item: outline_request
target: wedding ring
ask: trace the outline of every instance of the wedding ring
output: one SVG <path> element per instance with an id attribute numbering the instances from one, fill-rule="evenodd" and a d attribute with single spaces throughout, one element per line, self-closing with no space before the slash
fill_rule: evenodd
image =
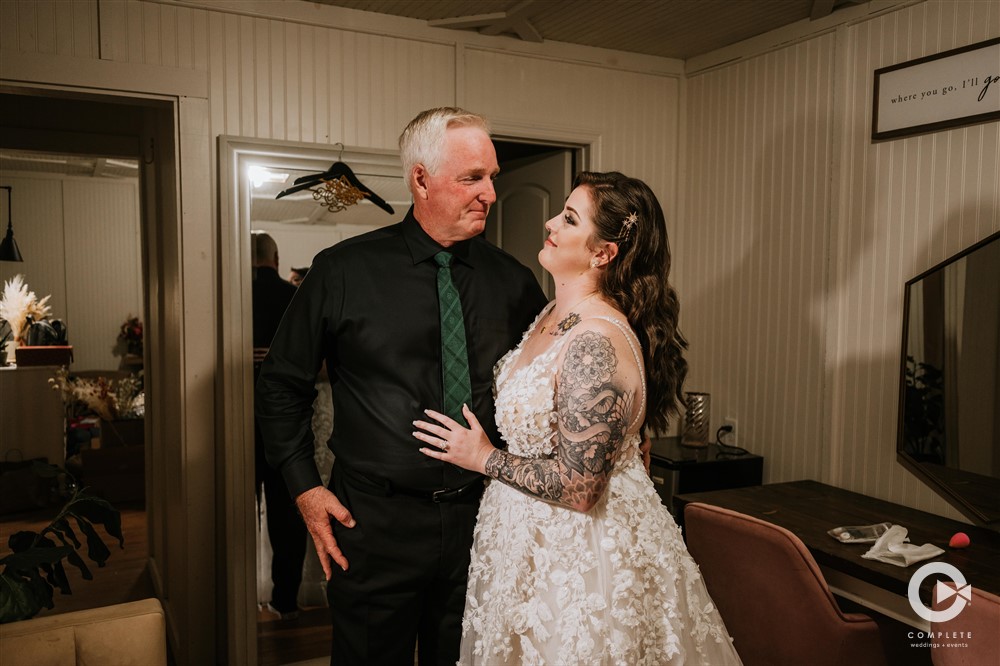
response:
<path id="1" fill-rule="evenodd" d="M 440 449 L 445 452 L 448 452 L 449 448 L 449 446 L 447 442 L 446 441 L 442 441 L 440 445 Z"/>

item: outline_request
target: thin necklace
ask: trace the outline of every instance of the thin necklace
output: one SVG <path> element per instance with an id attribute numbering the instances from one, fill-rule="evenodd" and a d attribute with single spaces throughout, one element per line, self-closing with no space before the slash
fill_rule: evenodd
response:
<path id="1" fill-rule="evenodd" d="M 566 315 L 562 318 L 563 320 L 577 308 L 585 302 L 599 293 L 595 291 L 590 294 L 572 306 L 568 309 Z M 546 324 L 541 327 L 540 333 L 544 333 L 549 326 L 550 325 Z M 550 319 L 554 315 L 555 305 L 552 312 L 549 317 Z"/>

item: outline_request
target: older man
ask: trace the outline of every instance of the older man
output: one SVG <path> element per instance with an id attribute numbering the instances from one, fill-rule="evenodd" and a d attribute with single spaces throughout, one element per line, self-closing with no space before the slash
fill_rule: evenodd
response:
<path id="1" fill-rule="evenodd" d="M 313 538 L 329 581 L 328 592 L 333 619 L 332 664 L 412 664 L 415 643 L 419 644 L 419 664 L 453 664 L 458 656 L 470 546 L 482 484 L 481 476 L 423 456 L 410 432 L 427 407 L 461 415 L 461 404 L 468 403 L 494 441 L 501 441 L 494 424 L 491 384 L 493 364 L 515 344 L 546 301 L 531 272 L 481 237 L 495 194 L 492 183 L 499 169 L 485 119 L 457 108 L 439 108 L 420 113 L 400 136 L 401 159 L 414 204 L 401 223 L 345 241 L 319 254 L 279 328 L 257 386 L 257 411 L 271 464 L 280 469 Z M 325 359 L 333 388 L 335 423 L 330 445 L 337 457 L 329 490 L 322 487 L 313 462 L 309 422 L 315 375 Z"/>

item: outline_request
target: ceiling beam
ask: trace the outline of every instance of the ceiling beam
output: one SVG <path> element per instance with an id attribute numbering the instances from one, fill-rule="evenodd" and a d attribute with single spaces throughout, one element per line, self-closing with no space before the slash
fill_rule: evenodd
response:
<path id="1" fill-rule="evenodd" d="M 838 0 L 813 0 L 810 15 L 810 20 L 816 20 L 830 15 L 833 11 Z"/>
<path id="2" fill-rule="evenodd" d="M 505 12 L 465 16 L 427 21 L 428 26 L 456 29 L 476 28 L 482 34 L 489 36 L 494 36 L 506 33 L 512 33 L 518 36 L 521 40 L 530 42 L 541 43 L 543 38 L 524 14 L 534 0 L 524 0 Z"/>
<path id="3" fill-rule="evenodd" d="M 449 18 L 428 20 L 427 25 L 431 27 L 437 27 L 455 29 L 459 29 L 478 28 L 490 25 L 497 21 L 500 21 L 506 18 L 507 12 L 499 12 L 497 13 L 492 13 Z"/>

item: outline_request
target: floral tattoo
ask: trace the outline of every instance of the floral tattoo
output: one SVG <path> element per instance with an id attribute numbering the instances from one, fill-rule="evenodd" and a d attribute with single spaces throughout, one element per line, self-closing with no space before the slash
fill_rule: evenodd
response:
<path id="1" fill-rule="evenodd" d="M 571 341 L 562 365 L 556 396 L 558 419 L 555 454 L 551 458 L 528 459 L 500 450 L 492 452 L 486 464 L 487 475 L 542 499 L 581 509 L 591 507 L 603 493 L 613 466 L 615 451 L 623 441 L 632 407 L 633 393 L 622 389 L 614 380 L 618 362 L 613 344 L 607 336 L 588 330 Z"/>

